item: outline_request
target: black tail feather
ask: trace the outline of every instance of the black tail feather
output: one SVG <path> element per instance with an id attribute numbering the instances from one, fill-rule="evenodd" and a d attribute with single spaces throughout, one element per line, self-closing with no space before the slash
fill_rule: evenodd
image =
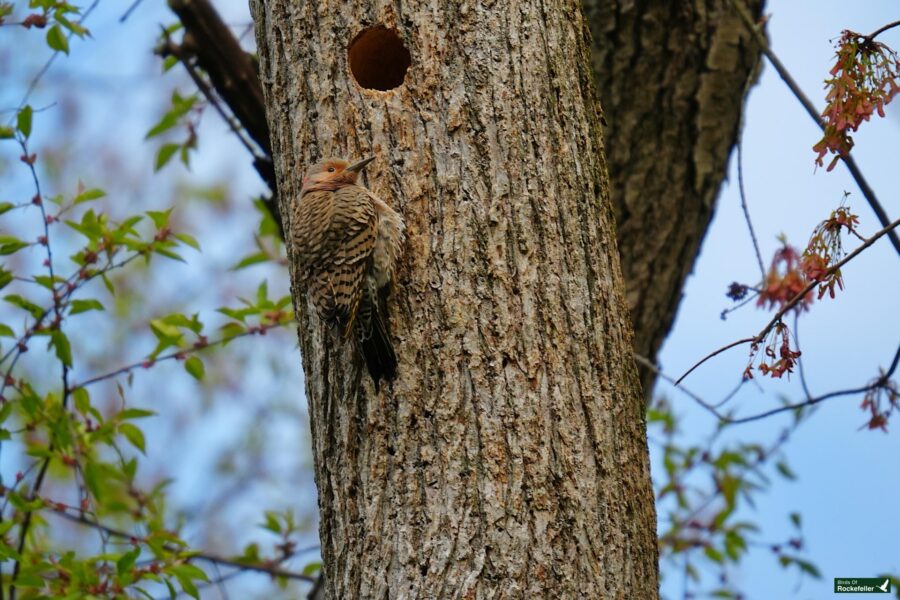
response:
<path id="1" fill-rule="evenodd" d="M 392 380 L 396 375 L 397 359 L 388 334 L 386 326 L 379 310 L 373 310 L 371 317 L 371 328 L 367 335 L 360 335 L 359 340 L 362 353 L 365 359 L 368 371 L 373 380 L 377 391 L 381 380 Z"/>

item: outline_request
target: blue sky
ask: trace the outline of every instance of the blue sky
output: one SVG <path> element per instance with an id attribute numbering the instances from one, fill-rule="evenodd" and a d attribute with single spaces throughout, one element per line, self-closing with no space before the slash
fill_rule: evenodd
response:
<path id="1" fill-rule="evenodd" d="M 190 266 L 169 265 L 153 282 L 154 305 L 178 305 L 188 299 L 204 314 L 253 290 L 246 287 L 267 276 L 272 289 L 286 294 L 285 273 L 274 269 L 235 274 L 228 270 L 235 257 L 252 250 L 249 208 L 230 213 L 184 201 L 189 186 L 225 184 L 230 207 L 264 190 L 243 151 L 219 121 L 208 114 L 200 133 L 200 146 L 189 173 L 175 165 L 152 177 L 150 172 L 156 144 L 142 139 L 165 108 L 171 88 L 189 89 L 180 73 L 159 76 L 159 60 L 150 54 L 161 24 L 175 21 L 161 3 L 143 2 L 125 24 L 118 23 L 125 3 L 101 2 L 88 22 L 95 40 L 73 44 L 72 57 L 59 59 L 38 88 L 31 103 L 38 108 L 60 102 L 36 117 L 35 134 L 38 144 L 75 129 L 58 160 L 65 165 L 59 183 L 74 188 L 76 177 L 108 189 L 120 208 L 182 202 L 184 224 L 202 230 L 203 255 L 189 257 Z M 820 567 L 824 579 L 816 581 L 781 570 L 765 548 L 753 552 L 731 575 L 749 599 L 831 597 L 832 577 L 869 576 L 886 571 L 900 573 L 900 523 L 894 511 L 900 492 L 900 438 L 894 433 L 859 431 L 865 420 L 857 398 L 836 399 L 821 408 L 796 434 L 785 451 L 799 481 L 777 481 L 747 516 L 763 526 L 762 539 L 784 539 L 790 511 L 803 513 L 808 557 Z M 750 210 L 766 262 L 777 247 L 780 233 L 802 248 L 813 229 L 840 201 L 845 189 L 866 233 L 879 227 L 842 165 L 830 173 L 814 168 L 812 147 L 819 131 L 768 64 L 748 101 L 744 139 L 744 170 Z M 217 454 L 237 446 L 243 423 L 258 417 L 266 401 L 295 406 L 297 423 L 304 423 L 303 387 L 294 335 L 290 331 L 271 342 L 264 357 L 235 350 L 257 384 L 249 407 L 242 386 L 229 399 L 212 401 L 175 366 L 153 378 L 138 375 L 134 393 L 137 403 L 155 403 L 164 392 L 185 423 L 200 420 L 203 426 L 156 424 L 149 437 L 151 457 L 179 479 L 173 490 L 175 504 L 197 513 L 209 509 L 194 501 L 211 485 L 210 476 Z M 803 357 L 813 394 L 864 384 L 891 360 L 899 339 L 897 257 L 886 241 L 881 241 L 844 269 L 845 290 L 834 300 L 819 301 L 800 323 Z M 676 376 L 711 349 L 758 331 L 770 316 L 750 306 L 722 321 L 718 313 L 731 304 L 723 294 L 730 281 L 757 282 L 758 270 L 740 209 L 734 160 L 712 226 L 688 283 L 675 327 L 659 358 L 666 372 Z M 767 3 L 772 46 L 816 105 L 823 105 L 822 82 L 832 63 L 834 40 L 845 27 L 865 33 L 900 17 L 896 0 L 867 0 L 853 5 L 837 0 L 778 0 Z M 259 521 L 259 508 L 301 504 L 303 514 L 314 520 L 315 501 L 308 456 L 309 438 L 281 422 L 271 426 L 266 442 L 296 459 L 276 461 L 276 469 L 221 518 L 252 525 Z M 900 215 L 895 182 L 900 145 L 900 107 L 891 105 L 887 118 L 863 125 L 853 153 L 891 216 Z M 0 29 L 0 77 L 12 84 L 0 86 L 0 109 L 17 105 L 25 82 L 46 60 L 47 51 L 21 52 L 36 36 L 16 28 Z M 720 398 L 735 386 L 746 363 L 746 351 L 737 348 L 701 367 L 684 384 L 707 399 Z M 801 399 L 797 377 L 746 386 L 730 405 L 747 415 L 777 404 L 778 395 Z M 662 386 L 686 421 L 688 436 L 707 436 L 715 423 L 687 397 Z M 786 421 L 777 418 L 728 430 L 729 439 L 771 440 Z M 15 173 L 16 156 L 0 155 L 3 196 L 28 193 Z M 246 2 L 215 2 L 229 23 L 241 31 L 249 21 Z M 679 597 L 680 581 L 672 576 L 663 588 L 669 598 Z M 900 28 L 884 35 L 882 40 L 900 49 Z M 202 544 L 219 541 L 206 530 L 191 541 Z M 114 135 L 116 152 L 98 149 Z M 302 475 L 290 480 L 277 475 L 301 468 Z M 209 281 L 192 278 L 194 268 L 209 273 Z M 148 341 L 136 332 L 128 348 Z M 315 540 L 315 523 L 310 521 L 306 541 Z M 240 544 L 258 535 L 253 530 L 242 539 L 226 541 Z M 106 331 L 100 319 L 88 325 Z M 59 100 L 60 90 L 66 90 L 71 99 Z M 72 114 L 69 102 L 84 109 Z"/>

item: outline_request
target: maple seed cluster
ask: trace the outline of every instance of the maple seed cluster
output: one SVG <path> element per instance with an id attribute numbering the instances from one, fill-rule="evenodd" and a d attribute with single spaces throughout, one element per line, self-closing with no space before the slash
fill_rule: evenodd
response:
<path id="1" fill-rule="evenodd" d="M 837 45 L 836 62 L 830 72 L 831 78 L 825 81 L 827 104 L 821 116 L 824 122 L 824 134 L 822 139 L 812 147 L 817 154 L 816 163 L 819 167 L 824 165 L 823 157 L 829 152 L 835 155 L 826 170 L 831 171 L 841 157 L 848 155 L 854 143 L 850 133 L 857 131 L 862 122 L 870 120 L 873 112 L 884 118 L 884 108 L 900 91 L 900 56 L 887 46 L 868 37 L 845 29 Z"/>

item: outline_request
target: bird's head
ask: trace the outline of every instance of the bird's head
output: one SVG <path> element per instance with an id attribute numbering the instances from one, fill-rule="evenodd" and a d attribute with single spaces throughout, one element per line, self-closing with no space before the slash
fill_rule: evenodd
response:
<path id="1" fill-rule="evenodd" d="M 351 164 L 342 159 L 330 158 L 322 161 L 311 166 L 304 177 L 301 192 L 301 196 L 307 192 L 318 190 L 325 190 L 332 191 L 344 186 L 355 184 L 360 171 L 367 165 L 374 160 L 374 156 Z"/>

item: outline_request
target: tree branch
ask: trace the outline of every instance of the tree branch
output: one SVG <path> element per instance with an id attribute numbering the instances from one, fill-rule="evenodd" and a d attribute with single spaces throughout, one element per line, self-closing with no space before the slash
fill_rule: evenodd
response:
<path id="1" fill-rule="evenodd" d="M 783 412 L 792 411 L 818 404 L 832 398 L 849 395 L 854 395 L 864 393 L 880 387 L 884 387 L 890 378 L 895 372 L 900 361 L 900 347 L 899 345 L 890 367 L 887 371 L 873 382 L 865 386 L 857 388 L 832 392 L 816 397 L 809 398 L 805 401 L 793 404 L 789 404 L 751 416 L 735 419 L 724 417 L 726 424 L 733 425 L 747 423 L 763 419 Z"/>
<path id="2" fill-rule="evenodd" d="M 271 143 L 258 67 L 252 57 L 241 48 L 240 44 L 208 0 L 170 0 L 169 4 L 184 26 L 185 34 L 181 44 L 176 51 L 173 43 L 163 50 L 172 52 L 184 66 L 203 94 L 233 128 L 229 118 L 225 117 L 216 97 L 217 93 L 247 133 L 261 149 L 264 155 L 260 156 L 253 152 L 255 168 L 272 192 L 272 198 L 265 200 L 266 205 L 278 225 L 283 240 L 284 236 L 277 197 L 277 185 L 271 155 Z M 204 83 L 189 60 L 191 56 L 196 57 L 199 66 L 209 78 L 212 88 Z"/>
<path id="3" fill-rule="evenodd" d="M 780 322 L 785 314 L 795 306 L 810 292 L 825 279 L 832 275 L 870 246 L 881 237 L 888 234 L 900 225 L 900 218 L 880 230 L 866 240 L 843 259 L 831 267 L 819 278 L 811 282 L 781 308 L 764 328 L 754 337 L 741 339 L 721 347 L 707 355 L 693 365 L 680 377 L 675 381 L 675 385 L 680 384 L 689 374 L 710 359 L 731 348 L 746 343 L 756 345 L 762 342 L 775 325 Z"/>
<path id="4" fill-rule="evenodd" d="M 760 343 L 768 334 L 775 325 L 782 320 L 783 316 L 797 304 L 810 292 L 823 281 L 838 271 L 846 264 L 857 256 L 884 235 L 889 234 L 900 224 L 900 219 L 897 219 L 867 239 L 843 259 L 831 267 L 819 278 L 811 282 L 799 293 L 783 306 L 753 340 L 754 345 Z"/>
<path id="5" fill-rule="evenodd" d="M 871 41 L 876 37 L 882 33 L 892 28 L 900 26 L 900 20 L 886 24 L 869 35 L 865 36 L 866 40 Z"/>

